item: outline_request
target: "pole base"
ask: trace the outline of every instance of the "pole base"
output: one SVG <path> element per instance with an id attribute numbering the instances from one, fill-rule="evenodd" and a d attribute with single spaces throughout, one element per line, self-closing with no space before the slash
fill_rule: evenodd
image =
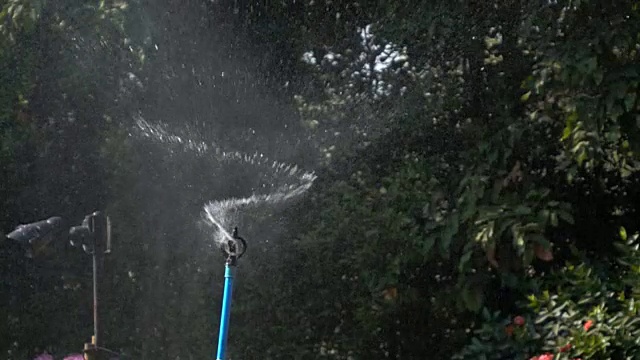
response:
<path id="1" fill-rule="evenodd" d="M 84 356 L 84 360 L 100 360 L 121 359 L 118 353 L 114 351 L 105 348 L 97 347 L 91 343 L 85 343 L 83 352 Z"/>
<path id="2" fill-rule="evenodd" d="M 85 343 L 83 352 L 84 356 L 84 360 L 97 360 L 97 350 L 93 344 L 91 343 Z"/>

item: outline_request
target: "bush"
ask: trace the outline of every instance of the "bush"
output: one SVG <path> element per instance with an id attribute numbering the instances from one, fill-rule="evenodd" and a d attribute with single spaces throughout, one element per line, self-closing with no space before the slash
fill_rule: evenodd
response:
<path id="1" fill-rule="evenodd" d="M 600 263 L 592 262 L 574 249 L 575 253 L 580 260 L 575 263 L 568 263 L 561 269 L 540 278 L 539 291 L 520 305 L 522 313 L 512 318 L 507 318 L 498 312 L 490 313 L 487 309 L 483 313 L 484 323 L 476 330 L 471 341 L 454 359 L 527 359 L 535 360 L 560 359 L 640 359 L 640 318 L 638 318 L 640 293 L 640 258 L 638 234 L 628 237 L 623 227 L 620 233 L 622 241 L 615 244 L 620 253 L 613 261 Z"/>

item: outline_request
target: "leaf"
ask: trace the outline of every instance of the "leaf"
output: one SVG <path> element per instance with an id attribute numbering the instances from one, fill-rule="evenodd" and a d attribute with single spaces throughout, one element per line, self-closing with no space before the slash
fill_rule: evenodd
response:
<path id="1" fill-rule="evenodd" d="M 510 227 L 516 223 L 516 220 L 510 219 L 500 223 L 499 227 L 498 225 L 498 229 L 495 233 L 496 236 L 501 237 L 504 232 Z"/>
<path id="2" fill-rule="evenodd" d="M 627 241 L 627 233 L 625 228 L 621 226 L 619 230 L 619 233 L 620 237 L 623 241 Z"/>
<path id="3" fill-rule="evenodd" d="M 587 158 L 588 156 L 586 151 L 583 147 L 576 158 L 576 162 L 577 162 L 579 166 L 583 166 L 582 165 Z"/>
<path id="4" fill-rule="evenodd" d="M 422 250 L 422 254 L 426 256 L 427 255 L 429 254 L 434 245 L 436 240 L 435 236 L 427 236 L 424 242 L 423 242 L 421 250 Z"/>
<path id="5" fill-rule="evenodd" d="M 518 215 L 529 215 L 532 213 L 532 209 L 530 207 L 523 205 L 519 205 L 514 211 L 515 214 Z"/>
<path id="6" fill-rule="evenodd" d="M 472 200 L 470 200 L 464 204 L 467 205 L 463 207 L 461 216 L 463 221 L 469 220 L 476 212 L 476 202 L 474 198 L 472 202 Z"/>
<path id="7" fill-rule="evenodd" d="M 450 218 L 448 224 L 444 228 L 441 235 L 441 239 L 440 246 L 442 251 L 448 252 L 453 236 L 457 235 L 459 224 L 459 217 L 458 213 L 454 213 Z"/>
<path id="8" fill-rule="evenodd" d="M 488 309 L 485 307 L 482 312 L 483 318 L 485 320 L 491 320 L 491 315 Z"/>
<path id="9" fill-rule="evenodd" d="M 574 129 L 578 119 L 578 113 L 574 110 L 567 118 L 565 122 L 565 128 L 563 132 L 562 140 L 565 140 L 569 138 Z"/>
<path id="10" fill-rule="evenodd" d="M 587 73 L 591 73 L 596 70 L 597 66 L 597 57 L 593 56 L 595 57 L 590 57 L 589 59 L 585 60 L 584 64 L 585 66 L 585 70 Z"/>
<path id="11" fill-rule="evenodd" d="M 599 86 L 602 82 L 604 76 L 602 70 L 599 69 L 593 72 L 593 77 L 595 84 Z"/>
<path id="12" fill-rule="evenodd" d="M 470 260 L 473 253 L 473 251 L 469 251 L 465 253 L 464 253 L 460 259 L 458 268 L 460 272 L 463 272 L 465 266 L 469 261 Z"/>
<path id="13" fill-rule="evenodd" d="M 564 210 L 557 210 L 556 212 L 559 218 L 566 222 L 567 223 L 573 225 L 575 222 L 573 216 L 568 212 Z"/>
<path id="14" fill-rule="evenodd" d="M 624 98 L 624 102 L 626 110 L 630 112 L 631 111 L 632 111 L 636 101 L 636 97 L 637 97 L 636 93 L 628 93 Z"/>
<path id="15" fill-rule="evenodd" d="M 567 127 L 564 128 L 562 138 L 561 136 L 561 140 L 565 140 L 569 138 L 570 137 L 572 132 L 572 128 L 571 128 L 567 126 Z"/>
<path id="16" fill-rule="evenodd" d="M 528 91 L 528 92 L 522 95 L 520 99 L 522 102 L 526 102 L 530 97 L 531 93 L 531 91 Z"/>
<path id="17" fill-rule="evenodd" d="M 538 233 L 534 233 L 532 234 L 528 234 L 527 237 L 529 241 L 534 243 L 539 244 L 545 247 L 549 247 L 552 245 L 551 244 L 543 234 Z"/>
<path id="18" fill-rule="evenodd" d="M 527 247 L 524 252 L 523 257 L 523 264 L 526 268 L 527 267 L 532 263 L 534 255 L 534 251 L 532 247 Z"/>
<path id="19" fill-rule="evenodd" d="M 479 311 L 482 305 L 484 298 L 481 287 L 476 287 L 466 286 L 462 293 L 465 305 L 470 311 L 475 312 Z"/>

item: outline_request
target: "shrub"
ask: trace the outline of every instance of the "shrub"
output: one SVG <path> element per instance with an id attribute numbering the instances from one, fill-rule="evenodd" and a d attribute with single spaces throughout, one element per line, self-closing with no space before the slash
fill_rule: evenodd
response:
<path id="1" fill-rule="evenodd" d="M 621 241 L 615 244 L 620 254 L 611 260 L 598 262 L 591 261 L 574 249 L 579 261 L 568 263 L 558 271 L 554 271 L 539 279 L 540 291 L 529 296 L 520 306 L 521 313 L 510 320 L 498 312 L 483 311 L 483 324 L 476 329 L 470 343 L 453 359 L 528 359 L 532 360 L 563 359 L 640 359 L 640 319 L 638 315 L 640 308 L 640 258 L 638 234 L 628 237 L 622 227 L 620 233 Z"/>

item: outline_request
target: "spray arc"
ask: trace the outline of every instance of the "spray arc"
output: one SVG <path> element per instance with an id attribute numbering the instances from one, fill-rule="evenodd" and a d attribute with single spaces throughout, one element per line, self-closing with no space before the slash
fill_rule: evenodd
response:
<path id="1" fill-rule="evenodd" d="M 225 266 L 224 284 L 221 315 L 220 320 L 218 347 L 216 356 L 216 360 L 225 360 L 228 333 L 233 289 L 233 282 L 238 259 L 244 255 L 247 247 L 246 241 L 238 235 L 238 230 L 236 226 L 231 236 L 227 236 L 221 245 L 221 250 L 226 259 Z"/>

